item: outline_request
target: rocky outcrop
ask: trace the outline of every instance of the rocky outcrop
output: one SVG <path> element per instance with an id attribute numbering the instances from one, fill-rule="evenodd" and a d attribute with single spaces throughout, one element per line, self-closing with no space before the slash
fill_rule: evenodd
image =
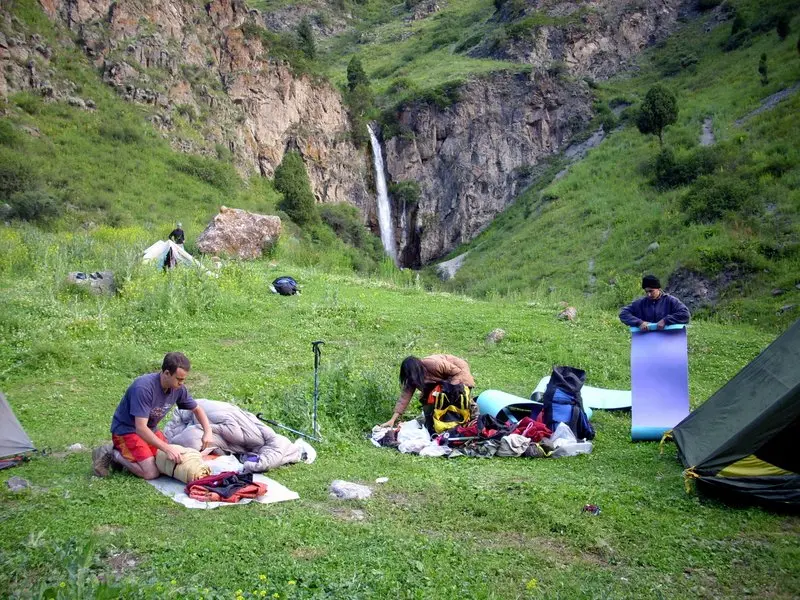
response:
<path id="1" fill-rule="evenodd" d="M 416 103 L 403 108 L 396 116 L 402 133 L 385 142 L 387 171 L 394 181 L 414 180 L 420 184 L 420 195 L 417 203 L 403 211 L 401 206 L 395 206 L 401 264 L 414 266 L 425 264 L 475 236 L 521 192 L 527 178 L 522 167 L 535 164 L 547 155 L 559 151 L 574 134 L 584 128 L 591 117 L 591 97 L 586 84 L 562 81 L 545 73 L 534 75 L 497 75 L 472 81 L 459 89 L 459 101 L 445 110 L 428 104 Z"/>
<path id="2" fill-rule="evenodd" d="M 518 2 L 505 1 L 496 18 L 505 24 L 505 36 L 489 38 L 470 52 L 475 57 L 491 56 L 495 58 L 527 63 L 540 67 L 553 67 L 564 68 L 574 75 L 589 75 L 596 78 L 606 78 L 626 66 L 641 50 L 666 36 L 673 27 L 681 11 L 694 3 L 682 0 L 598 0 L 588 3 L 566 2 L 562 0 L 528 0 L 521 12 Z"/>
<path id="3" fill-rule="evenodd" d="M 242 0 L 212 0 L 203 4 L 185 0 L 40 0 L 48 17 L 72 30 L 86 54 L 103 73 L 103 78 L 126 100 L 152 106 L 152 121 L 179 150 L 215 156 L 222 150 L 231 154 L 243 175 L 257 172 L 270 177 L 288 149 L 296 149 L 303 155 L 317 202 L 351 202 L 366 209 L 371 197 L 367 190 L 368 166 L 365 155 L 350 142 L 350 122 L 339 92 L 325 81 L 294 73 L 288 64 L 272 60 L 259 32 L 261 18 L 257 11 L 249 11 Z M 11 63 L 4 72 L 15 76 L 0 78 L 0 93 L 35 87 L 55 87 L 46 75 L 39 75 L 47 48 L 27 41 L 0 39 L 0 63 Z M 188 128 L 200 132 L 200 136 L 185 136 L 180 133 Z M 73 95 L 68 88 L 61 95 Z"/>
<path id="4" fill-rule="evenodd" d="M 281 230 L 281 221 L 279 217 L 262 215 L 238 209 L 229 208 L 222 206 L 219 212 L 212 221 L 196 240 L 197 247 L 203 254 L 224 255 L 246 259 L 258 258 L 278 240 Z"/>

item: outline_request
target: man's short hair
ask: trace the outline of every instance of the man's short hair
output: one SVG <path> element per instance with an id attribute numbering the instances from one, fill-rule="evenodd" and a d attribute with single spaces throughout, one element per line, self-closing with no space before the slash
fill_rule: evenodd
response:
<path id="1" fill-rule="evenodd" d="M 178 352 L 169 352 L 164 357 L 161 370 L 169 372 L 170 375 L 174 375 L 177 369 L 181 368 L 188 372 L 190 370 L 191 366 L 189 359 L 182 353 Z"/>

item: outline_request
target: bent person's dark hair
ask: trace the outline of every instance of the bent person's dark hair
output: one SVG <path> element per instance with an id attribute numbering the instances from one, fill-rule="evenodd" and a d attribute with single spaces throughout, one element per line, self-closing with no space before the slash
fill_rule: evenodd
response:
<path id="1" fill-rule="evenodd" d="M 167 371 L 171 376 L 176 372 L 177 368 L 181 368 L 188 372 L 191 367 L 189 359 L 182 353 L 178 352 L 171 352 L 166 354 L 163 360 L 161 371 Z"/>
<path id="2" fill-rule="evenodd" d="M 408 356 L 403 361 L 400 368 L 399 379 L 400 383 L 403 388 L 408 388 L 413 387 L 421 390 L 424 386 L 424 381 L 425 373 L 423 365 L 420 359 L 414 356 Z"/>

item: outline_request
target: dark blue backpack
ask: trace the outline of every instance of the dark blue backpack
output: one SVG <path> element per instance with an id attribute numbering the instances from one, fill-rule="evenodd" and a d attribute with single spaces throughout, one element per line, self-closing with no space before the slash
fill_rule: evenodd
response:
<path id="1" fill-rule="evenodd" d="M 300 293 L 297 282 L 291 277 L 287 276 L 283 276 L 276 279 L 272 282 L 272 287 L 275 292 L 286 296 Z"/>
<path id="2" fill-rule="evenodd" d="M 568 425 L 578 439 L 592 440 L 595 436 L 595 432 L 584 411 L 580 390 L 584 383 L 586 374 L 584 370 L 566 366 L 555 366 L 552 371 L 550 380 L 542 397 L 543 409 L 543 423 L 553 431 L 561 421 Z"/>

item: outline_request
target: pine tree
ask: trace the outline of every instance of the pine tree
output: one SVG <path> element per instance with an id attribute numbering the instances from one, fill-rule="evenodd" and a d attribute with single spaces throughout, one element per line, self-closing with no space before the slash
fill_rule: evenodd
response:
<path id="1" fill-rule="evenodd" d="M 286 212 L 293 221 L 301 226 L 318 220 L 318 214 L 316 208 L 315 200 L 305 166 L 299 152 L 291 151 L 285 154 L 281 163 L 275 171 L 274 181 L 275 189 L 284 195 L 279 207 Z"/>
<path id="2" fill-rule="evenodd" d="M 370 84 L 369 79 L 365 71 L 359 58 L 354 55 L 348 63 L 347 71 L 348 89 L 352 93 L 358 85 L 369 87 Z"/>
<path id="3" fill-rule="evenodd" d="M 676 122 L 678 113 L 677 99 L 673 93 L 665 87 L 660 85 L 654 85 L 647 93 L 637 119 L 637 127 L 642 134 L 654 134 L 658 136 L 660 144 L 663 148 L 663 131 L 665 127 Z"/>
<path id="4" fill-rule="evenodd" d="M 316 58 L 316 48 L 313 30 L 307 16 L 304 16 L 298 26 L 297 34 L 298 34 L 300 48 L 307 57 L 312 60 Z"/>

